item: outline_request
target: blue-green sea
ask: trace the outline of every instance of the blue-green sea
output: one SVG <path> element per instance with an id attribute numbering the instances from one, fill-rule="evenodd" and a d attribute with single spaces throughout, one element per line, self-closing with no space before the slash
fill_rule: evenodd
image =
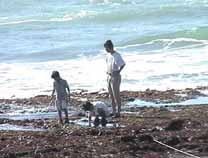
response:
<path id="1" fill-rule="evenodd" d="M 111 39 L 114 43 L 116 50 L 121 53 L 127 65 L 122 72 L 122 81 L 121 90 L 145 90 L 146 88 L 163 90 L 172 88 L 176 89 L 191 88 L 208 85 L 208 0 L 97 0 L 4 0 L 0 0 L 0 98 L 25 97 L 41 94 L 49 94 L 52 87 L 51 71 L 56 70 L 60 71 L 61 76 L 68 81 L 72 90 L 79 89 L 84 89 L 92 91 L 97 91 L 101 89 L 106 89 L 106 66 L 105 59 L 106 53 L 103 47 L 105 40 Z"/>

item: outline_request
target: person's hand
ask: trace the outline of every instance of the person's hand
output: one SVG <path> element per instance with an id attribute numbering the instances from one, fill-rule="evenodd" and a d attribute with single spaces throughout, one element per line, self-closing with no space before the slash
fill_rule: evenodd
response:
<path id="1" fill-rule="evenodd" d="M 49 104 L 49 107 L 53 105 L 54 104 L 54 100 L 52 98 Z"/>
<path id="2" fill-rule="evenodd" d="M 71 100 L 71 98 L 69 94 L 67 98 L 68 102 L 72 101 Z"/>
<path id="3" fill-rule="evenodd" d="M 50 99 L 51 101 L 54 100 L 55 96 L 53 95 L 51 95 Z"/>
<path id="4" fill-rule="evenodd" d="M 108 72 L 105 73 L 110 76 L 112 75 L 112 74 Z"/>

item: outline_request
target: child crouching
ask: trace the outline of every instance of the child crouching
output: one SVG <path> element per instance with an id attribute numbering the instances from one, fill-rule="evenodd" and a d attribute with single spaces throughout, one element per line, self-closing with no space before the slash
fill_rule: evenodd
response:
<path id="1" fill-rule="evenodd" d="M 106 117 L 110 116 L 109 115 L 109 113 L 107 105 L 104 103 L 99 101 L 91 103 L 92 102 L 89 102 L 89 101 L 84 104 L 83 105 L 83 110 L 88 112 L 89 116 L 88 115 L 89 127 L 91 124 L 90 125 L 91 119 L 92 118 L 90 117 L 95 116 L 95 118 L 93 122 L 94 126 L 96 127 L 100 125 L 100 124 L 104 127 L 106 126 L 107 122 Z M 101 118 L 101 119 L 99 118 L 100 116 Z"/>

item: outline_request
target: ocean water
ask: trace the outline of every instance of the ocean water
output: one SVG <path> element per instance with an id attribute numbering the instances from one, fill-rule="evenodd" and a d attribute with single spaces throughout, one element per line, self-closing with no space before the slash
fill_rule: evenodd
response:
<path id="1" fill-rule="evenodd" d="M 61 76 L 68 81 L 72 90 L 81 89 L 85 89 L 91 91 L 97 91 L 106 87 L 106 68 L 105 59 L 106 53 L 103 48 L 103 44 L 107 39 L 111 39 L 115 44 L 116 50 L 120 52 L 126 62 L 126 66 L 122 73 L 122 90 L 143 90 L 147 88 L 163 90 L 172 88 L 181 89 L 189 87 L 206 86 L 208 79 L 208 22 L 207 18 L 208 12 L 208 0 L 119 0 L 63 0 L 59 1 L 51 0 L 0 0 L 0 98 L 24 97 L 28 97 L 40 94 L 50 94 L 52 87 L 52 80 L 50 77 L 52 71 L 56 70 L 60 71 Z"/>

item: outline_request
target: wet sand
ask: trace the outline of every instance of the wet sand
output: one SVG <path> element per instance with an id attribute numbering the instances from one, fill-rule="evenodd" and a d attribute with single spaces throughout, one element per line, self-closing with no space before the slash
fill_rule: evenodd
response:
<path id="1" fill-rule="evenodd" d="M 48 118 L 25 119 L 19 120 L 4 118 L 0 118 L 0 124 L 6 124 L 24 127 L 31 127 L 42 130 L 30 130 L 0 130 L 0 157 L 42 157 L 49 158 L 53 157 L 84 158 L 98 158 L 102 157 L 113 158 L 131 158 L 135 157 L 148 158 L 186 158 L 190 157 L 158 144 L 153 139 L 157 140 L 168 145 L 197 156 L 204 157 L 208 156 L 208 120 L 208 107 L 206 104 L 202 105 L 189 105 L 185 106 L 179 105 L 173 107 L 169 105 L 160 107 L 130 105 L 128 109 L 128 103 L 131 103 L 137 99 L 158 104 L 161 103 L 178 103 L 187 100 L 199 97 L 207 97 L 201 91 L 206 89 L 206 87 L 201 87 L 197 89 L 175 90 L 162 91 L 148 90 L 141 92 L 130 92 L 126 91 L 121 93 L 123 105 L 123 112 L 120 118 L 110 119 L 110 127 L 101 128 L 88 127 L 86 123 L 81 126 L 76 123 L 76 121 L 84 118 L 81 113 L 70 116 L 70 124 L 64 125 L 59 125 L 56 116 Z M 35 107 L 35 109 L 39 108 L 43 108 L 47 106 L 49 102 L 49 96 L 36 96 L 36 97 L 25 99 L 4 99 L 0 100 L 1 110 L 1 116 L 13 110 L 9 105 L 22 106 L 30 108 Z M 72 109 L 78 111 L 81 107 L 82 101 L 86 99 L 93 100 L 102 100 L 108 102 L 108 97 L 106 92 L 98 92 L 90 93 L 83 91 L 72 94 Z M 4 106 L 8 108 L 3 109 Z"/>

